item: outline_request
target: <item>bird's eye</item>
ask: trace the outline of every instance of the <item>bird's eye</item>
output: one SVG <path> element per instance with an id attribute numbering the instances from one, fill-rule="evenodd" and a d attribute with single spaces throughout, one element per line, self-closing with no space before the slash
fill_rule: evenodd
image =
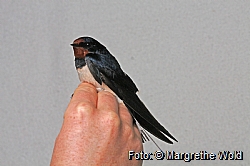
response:
<path id="1" fill-rule="evenodd" d="M 91 45 L 89 43 L 85 42 L 80 42 L 79 45 L 81 47 L 85 47 Z"/>

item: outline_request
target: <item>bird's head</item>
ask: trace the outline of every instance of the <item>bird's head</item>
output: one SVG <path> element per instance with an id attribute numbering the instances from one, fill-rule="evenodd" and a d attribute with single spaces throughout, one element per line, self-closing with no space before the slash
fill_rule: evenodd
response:
<path id="1" fill-rule="evenodd" d="M 106 48 L 96 40 L 90 37 L 81 37 L 79 38 L 75 40 L 74 40 L 73 44 L 70 45 L 73 46 L 74 54 L 75 57 L 78 58 L 83 58 L 89 53 L 93 53 L 101 49 Z"/>

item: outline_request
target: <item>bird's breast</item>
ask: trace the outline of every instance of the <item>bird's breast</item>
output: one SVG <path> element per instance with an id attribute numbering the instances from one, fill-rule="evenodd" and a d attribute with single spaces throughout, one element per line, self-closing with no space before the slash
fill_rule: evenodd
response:
<path id="1" fill-rule="evenodd" d="M 101 87 L 103 86 L 99 84 L 94 78 L 89 69 L 87 65 L 86 65 L 81 68 L 77 68 L 78 75 L 81 82 L 87 82 L 92 84 L 97 88 L 99 88 L 104 89 Z"/>

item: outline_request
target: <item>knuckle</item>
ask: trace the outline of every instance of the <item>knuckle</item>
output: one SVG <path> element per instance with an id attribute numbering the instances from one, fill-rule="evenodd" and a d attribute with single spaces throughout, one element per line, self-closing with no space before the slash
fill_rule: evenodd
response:
<path id="1" fill-rule="evenodd" d="M 93 114 L 93 112 L 95 109 L 92 105 L 86 102 L 81 102 L 77 104 L 76 105 L 75 110 L 77 114 L 79 114 L 83 116 L 91 116 L 89 115 Z"/>
<path id="2" fill-rule="evenodd" d="M 111 112 L 106 112 L 104 117 L 102 118 L 102 122 L 103 122 L 105 126 L 112 128 L 110 129 L 119 128 L 121 121 L 120 123 L 120 119 L 117 113 L 110 111 Z"/>

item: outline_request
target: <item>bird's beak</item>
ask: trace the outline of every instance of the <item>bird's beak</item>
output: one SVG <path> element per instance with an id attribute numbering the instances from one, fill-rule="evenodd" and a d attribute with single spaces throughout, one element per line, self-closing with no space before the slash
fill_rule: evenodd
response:
<path id="1" fill-rule="evenodd" d="M 82 47 L 77 44 L 70 44 L 71 46 L 76 47 Z"/>

